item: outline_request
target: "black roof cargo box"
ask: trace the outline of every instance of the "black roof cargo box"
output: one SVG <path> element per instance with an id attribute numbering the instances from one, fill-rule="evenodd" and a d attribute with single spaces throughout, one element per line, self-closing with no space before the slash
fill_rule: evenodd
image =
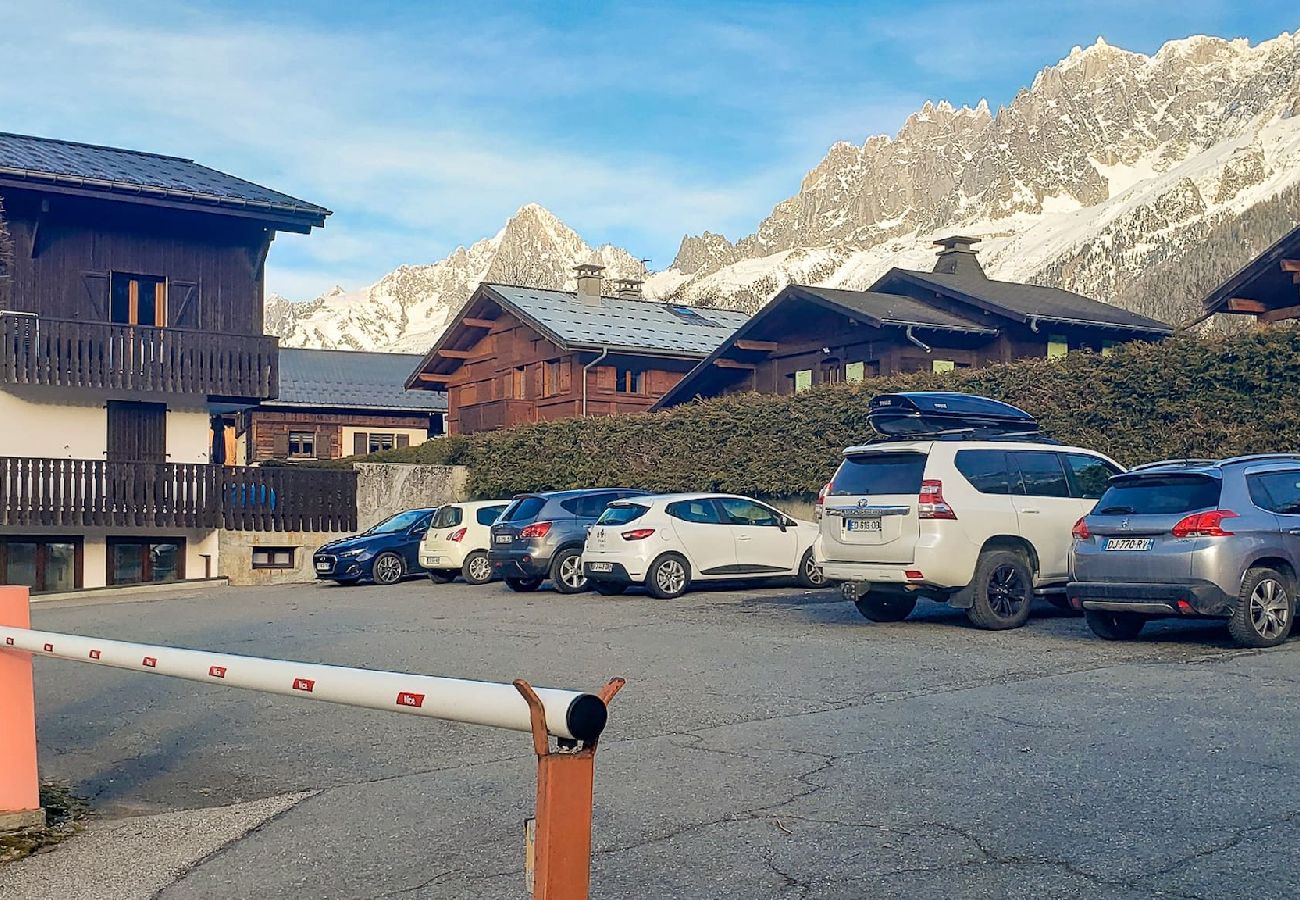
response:
<path id="1" fill-rule="evenodd" d="M 954 392 L 903 392 L 879 395 L 871 399 L 869 406 L 870 423 L 878 431 L 887 436 L 918 436 L 973 431 L 991 435 L 1006 434 L 1037 434 L 1039 429 L 1036 420 L 1026 412 L 1008 404 L 982 397 Z"/>

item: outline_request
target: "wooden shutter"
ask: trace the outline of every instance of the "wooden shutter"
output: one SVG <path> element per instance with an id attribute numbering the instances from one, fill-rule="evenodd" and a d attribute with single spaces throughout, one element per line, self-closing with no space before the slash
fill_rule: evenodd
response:
<path id="1" fill-rule="evenodd" d="M 166 405 L 160 404 L 109 401 L 107 405 L 107 459 L 113 462 L 166 462 Z"/>
<path id="2" fill-rule="evenodd" d="M 572 388 L 572 360 L 568 357 L 559 362 L 559 382 L 558 389 L 560 393 L 568 393 Z"/>
<path id="3" fill-rule="evenodd" d="M 331 436 L 338 433 L 337 429 L 323 431 L 318 429 L 314 433 L 314 457 L 317 459 L 331 459 Z"/>
<path id="4" fill-rule="evenodd" d="M 355 432 L 353 442 L 353 455 L 364 455 L 368 453 L 369 443 L 369 435 L 365 432 Z"/>
<path id="5" fill-rule="evenodd" d="M 395 439 L 397 448 L 409 447 L 410 440 L 409 435 L 402 433 L 397 433 Z"/>
<path id="6" fill-rule="evenodd" d="M 172 281 L 167 284 L 166 313 L 163 324 L 169 324 L 173 327 L 199 329 L 198 286 L 196 282 Z"/>
<path id="7" fill-rule="evenodd" d="M 288 426 L 277 427 L 272 434 L 272 458 L 284 459 L 289 456 L 289 431 Z"/>
<path id="8" fill-rule="evenodd" d="M 109 273 L 87 272 L 82 272 L 82 281 L 86 301 L 87 315 L 75 317 L 95 321 L 108 321 Z"/>
<path id="9" fill-rule="evenodd" d="M 595 372 L 595 385 L 598 390 L 612 391 L 616 390 L 616 368 L 608 366 L 597 366 Z"/>

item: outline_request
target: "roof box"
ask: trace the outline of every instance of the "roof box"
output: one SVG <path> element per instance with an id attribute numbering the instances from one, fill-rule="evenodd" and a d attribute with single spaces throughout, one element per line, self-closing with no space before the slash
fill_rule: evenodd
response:
<path id="1" fill-rule="evenodd" d="M 987 435 L 1013 434 L 1018 435 L 1038 434 L 1039 426 L 1035 419 L 1027 413 L 1011 405 L 983 397 L 953 392 L 905 392 L 878 395 L 870 400 L 869 419 L 875 429 L 886 436 L 920 436 L 977 432 Z"/>

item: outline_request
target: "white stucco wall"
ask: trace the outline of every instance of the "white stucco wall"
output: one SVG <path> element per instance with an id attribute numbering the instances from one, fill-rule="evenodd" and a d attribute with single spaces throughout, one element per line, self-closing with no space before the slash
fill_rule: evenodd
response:
<path id="1" fill-rule="evenodd" d="M 392 428 L 372 426 L 368 427 L 356 427 L 344 426 L 341 430 L 341 451 L 344 456 L 353 456 L 354 435 L 360 432 L 368 433 L 395 434 L 393 435 L 403 434 L 408 437 L 410 445 L 414 446 L 425 442 L 428 438 L 426 428 Z"/>
<path id="2" fill-rule="evenodd" d="M 218 532 L 214 530 L 139 528 L 79 528 L 47 526 L 23 528 L 12 527 L 3 529 L 2 535 L 17 537 L 24 535 L 58 536 L 62 535 L 81 536 L 83 540 L 83 588 L 87 589 L 107 586 L 107 537 L 138 537 L 154 539 L 183 538 L 186 546 L 185 575 L 187 579 L 206 577 L 204 554 L 211 555 L 211 576 L 217 576 L 220 570 Z"/>

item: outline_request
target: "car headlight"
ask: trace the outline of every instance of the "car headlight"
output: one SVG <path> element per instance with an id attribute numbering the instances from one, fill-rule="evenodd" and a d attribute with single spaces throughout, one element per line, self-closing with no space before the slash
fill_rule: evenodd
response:
<path id="1" fill-rule="evenodd" d="M 361 556 L 366 552 L 366 548 L 357 548 L 359 549 L 354 549 L 343 551 L 338 554 L 338 558 L 355 558 Z"/>

